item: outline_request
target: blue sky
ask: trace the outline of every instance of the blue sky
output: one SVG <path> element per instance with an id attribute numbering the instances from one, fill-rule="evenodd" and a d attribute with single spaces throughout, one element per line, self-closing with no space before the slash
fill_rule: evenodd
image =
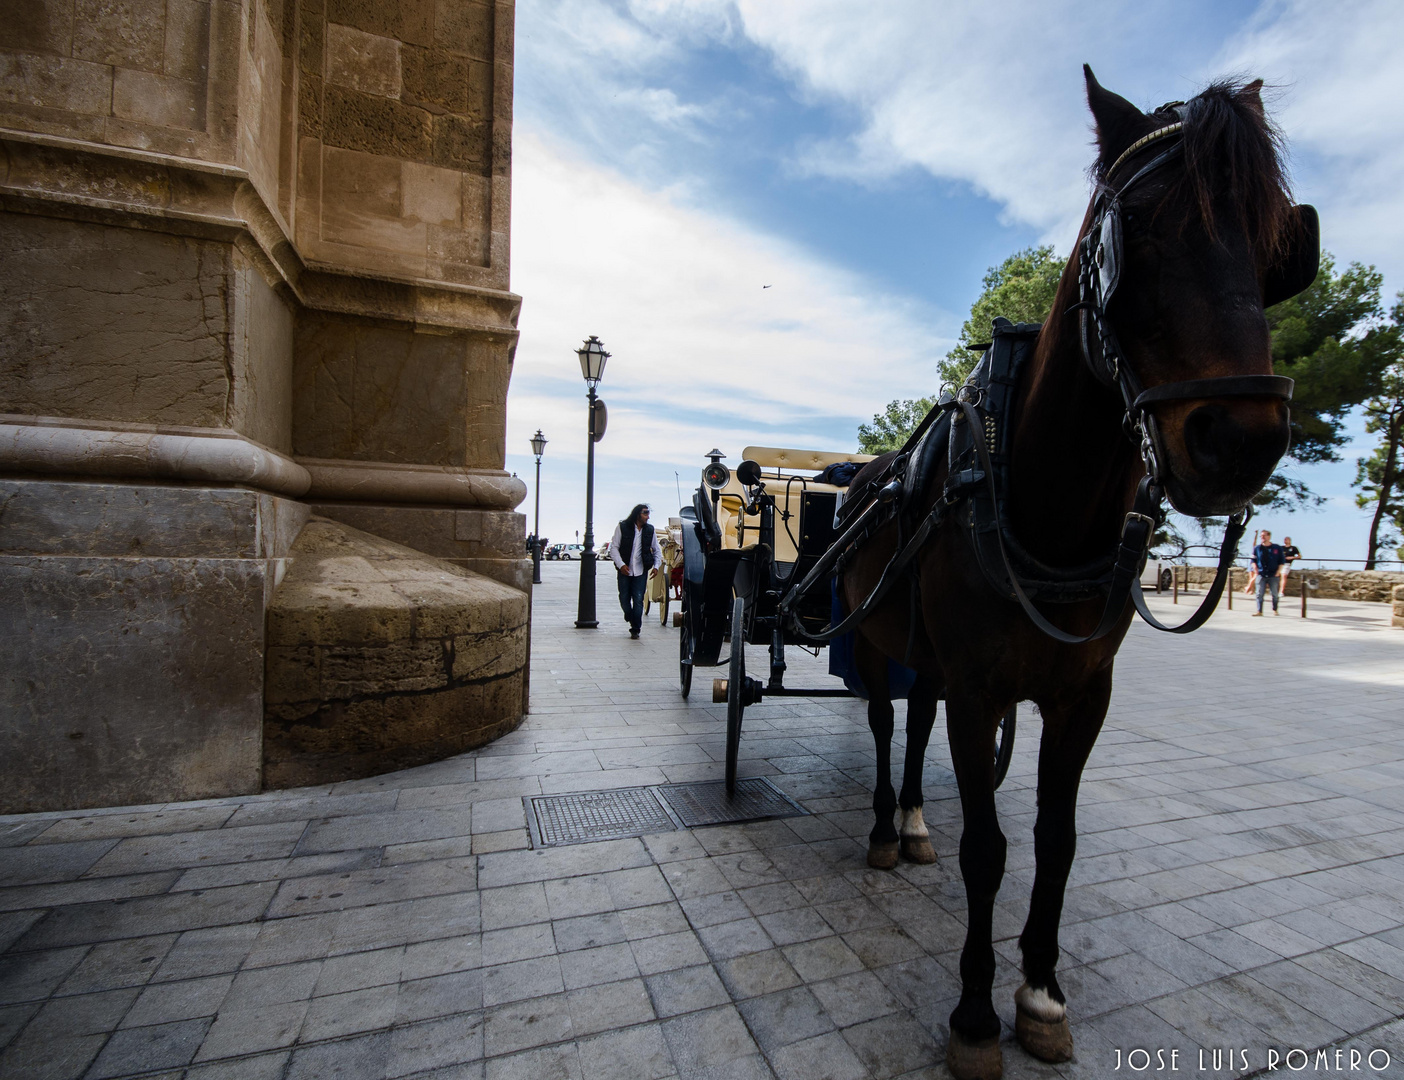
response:
<path id="1" fill-rule="evenodd" d="M 1289 137 L 1297 195 L 1322 209 L 1326 245 L 1342 263 L 1357 259 L 1384 270 L 1388 295 L 1404 286 L 1403 69 L 1389 53 L 1404 26 L 1404 6 L 1381 3 L 989 2 L 783 0 L 518 0 L 514 137 L 513 289 L 524 296 L 520 341 L 509 399 L 508 468 L 533 481 L 527 438 L 540 426 L 550 440 L 543 468 L 542 532 L 570 540 L 584 520 L 584 390 L 573 350 L 592 332 L 613 352 L 600 393 L 610 405 L 610 430 L 597 452 L 596 525 L 601 538 L 637 500 L 671 513 L 714 444 L 736 465 L 746 444 L 852 449 L 858 426 L 891 399 L 927 393 L 989 266 L 1035 242 L 1068 251 L 1086 203 L 1090 137 L 1079 64 L 1089 61 L 1104 84 L 1145 107 L 1188 95 L 1213 76 L 1262 74 L 1274 87 L 1274 112 Z M 1350 488 L 1357 448 L 1341 464 L 1298 471 L 1329 502 L 1324 510 L 1264 520 L 1311 553 L 1360 558 L 1367 527 Z"/>

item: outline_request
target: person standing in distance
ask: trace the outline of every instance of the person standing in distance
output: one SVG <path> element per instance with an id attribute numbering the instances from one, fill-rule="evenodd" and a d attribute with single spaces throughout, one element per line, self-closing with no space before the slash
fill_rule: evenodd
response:
<path id="1" fill-rule="evenodd" d="M 1292 565 L 1301 555 L 1300 550 L 1293 544 L 1290 536 L 1285 536 L 1283 543 L 1284 562 L 1280 572 L 1280 593 L 1285 597 L 1288 580 Z"/>
<path id="2" fill-rule="evenodd" d="M 1253 562 L 1257 571 L 1256 594 L 1257 607 L 1254 616 L 1261 616 L 1265 592 L 1270 590 L 1274 615 L 1281 614 L 1278 610 L 1279 596 L 1279 578 L 1278 573 L 1285 561 L 1283 547 L 1272 542 L 1269 530 L 1262 530 L 1259 537 L 1259 543 L 1253 548 Z"/>
<path id="3" fill-rule="evenodd" d="M 661 548 L 654 529 L 648 522 L 650 511 L 646 503 L 634 506 L 629 517 L 618 523 L 610 543 L 609 554 L 617 569 L 620 604 L 626 620 L 630 624 L 630 637 L 636 639 L 640 637 L 643 614 L 643 602 L 648 575 L 663 563 Z"/>

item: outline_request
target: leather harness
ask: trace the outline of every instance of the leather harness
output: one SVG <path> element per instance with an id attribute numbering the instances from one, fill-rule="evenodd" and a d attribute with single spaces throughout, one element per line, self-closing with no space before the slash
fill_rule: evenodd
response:
<path id="1" fill-rule="evenodd" d="M 1147 608 L 1139 580 L 1155 531 L 1166 521 L 1162 439 L 1152 406 L 1166 401 L 1241 396 L 1292 398 L 1293 380 L 1275 375 L 1241 375 L 1205 378 L 1143 387 L 1124 356 L 1105 311 L 1119 283 L 1122 258 L 1122 198 L 1146 178 L 1181 154 L 1186 105 L 1171 103 L 1177 121 L 1141 138 L 1118 157 L 1096 190 L 1090 226 L 1079 243 L 1079 301 L 1065 313 L 1079 312 L 1081 355 L 1096 380 L 1119 391 L 1125 407 L 1124 426 L 1137 442 L 1147 471 L 1126 514 L 1115 553 L 1077 568 L 1052 568 L 1032 557 L 1013 537 L 1006 512 L 1012 436 L 1012 408 L 1024 363 L 1031 354 L 1040 326 L 995 319 L 993 339 L 980 363 L 956 393 L 945 392 L 883 473 L 859 497 L 844 501 L 843 533 L 781 602 L 780 613 L 799 631 L 795 610 L 801 597 L 822 580 L 842 572 L 844 560 L 879 526 L 898 520 L 898 549 L 868 597 L 837 624 L 804 635 L 812 641 L 828 641 L 854 629 L 906 574 L 910 564 L 938 526 L 954 515 L 964 526 L 988 581 L 997 591 L 1018 602 L 1040 631 L 1064 643 L 1079 644 L 1105 636 L 1120 622 L 1128 598 L 1145 621 L 1158 630 L 1185 634 L 1201 627 L 1215 609 L 1252 512 L 1250 503 L 1228 519 L 1213 583 L 1200 607 L 1186 622 L 1174 627 L 1161 623 Z M 1071 603 L 1106 595 L 1103 613 L 1090 635 L 1072 635 L 1052 624 L 1031 602 Z M 907 521 L 903 512 L 928 486 L 943 458 L 950 464 L 942 494 L 920 521 Z M 1113 183 L 1119 169 L 1146 147 L 1174 140 L 1120 184 Z"/>

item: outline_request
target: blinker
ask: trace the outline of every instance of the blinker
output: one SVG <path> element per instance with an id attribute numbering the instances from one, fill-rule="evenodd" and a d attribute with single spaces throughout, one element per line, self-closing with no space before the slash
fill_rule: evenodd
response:
<path id="1" fill-rule="evenodd" d="M 1269 307 L 1299 294 L 1311 285 L 1317 276 L 1320 260 L 1320 226 L 1318 214 L 1312 205 L 1302 204 L 1292 207 L 1292 220 L 1286 225 L 1290 238 L 1287 249 L 1282 259 L 1265 273 L 1263 289 L 1263 307 Z"/>
<path id="2" fill-rule="evenodd" d="M 1100 301 L 1101 306 L 1105 310 L 1119 282 L 1122 257 L 1122 233 L 1119 201 L 1112 201 L 1103 214 L 1095 259 L 1098 270 Z"/>

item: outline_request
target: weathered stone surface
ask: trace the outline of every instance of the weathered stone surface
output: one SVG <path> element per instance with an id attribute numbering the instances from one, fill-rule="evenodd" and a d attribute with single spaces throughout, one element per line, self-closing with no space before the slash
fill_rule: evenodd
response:
<path id="1" fill-rule="evenodd" d="M 276 450 L 290 450 L 292 321 L 287 307 L 232 245 L 137 230 L 26 215 L 0 215 L 0 260 L 8 270 L 0 279 L 0 374 L 0 398 L 11 413 L 173 425 L 231 427 Z"/>
<path id="2" fill-rule="evenodd" d="M 227 286 L 228 248 L 224 245 L 154 233 L 20 215 L 0 215 L 0 261 L 7 269 L 0 279 L 0 324 L 7 328 L 0 340 L 0 396 L 9 412 L 144 422 L 213 426 L 223 423 L 228 386 L 224 340 L 228 327 L 223 295 Z"/>
<path id="3" fill-rule="evenodd" d="M 315 513 L 395 541 L 508 585 L 515 589 L 528 590 L 531 572 L 530 560 L 525 558 L 525 516 L 519 513 L 473 509 L 457 509 L 359 503 L 338 504 L 313 502 Z"/>
<path id="4" fill-rule="evenodd" d="M 399 324 L 307 311 L 298 320 L 294 376 L 294 453 L 301 457 L 501 468 L 505 453 L 505 394 L 510 371 L 507 349 L 469 334 L 427 334 Z"/>
<path id="5" fill-rule="evenodd" d="M 1404 584 L 1394 586 L 1392 592 L 1393 602 L 1391 626 L 1404 628 Z"/>
<path id="6" fill-rule="evenodd" d="M 263 560 L 0 556 L 0 756 L 0 804 L 6 812 L 154 802 L 256 791 L 259 787 L 262 698 L 262 626 L 268 564 Z"/>
<path id="7" fill-rule="evenodd" d="M 329 83 L 370 94 L 388 97 L 399 97 L 402 83 L 400 42 L 396 39 L 363 32 L 354 28 L 332 24 L 327 27 L 326 37 L 327 59 L 327 79 Z"/>
<path id="8" fill-rule="evenodd" d="M 522 717 L 527 649 L 528 596 L 488 579 L 335 522 L 313 518 L 293 545 L 289 568 L 269 607 L 265 674 L 264 783 L 269 787 L 330 782 L 430 761 L 480 745 L 515 727 Z"/>
<path id="9" fill-rule="evenodd" d="M 309 516 L 306 504 L 246 490 L 28 480 L 0 480 L 0 555 L 53 555 L 103 557 L 276 559 L 284 556 Z"/>

